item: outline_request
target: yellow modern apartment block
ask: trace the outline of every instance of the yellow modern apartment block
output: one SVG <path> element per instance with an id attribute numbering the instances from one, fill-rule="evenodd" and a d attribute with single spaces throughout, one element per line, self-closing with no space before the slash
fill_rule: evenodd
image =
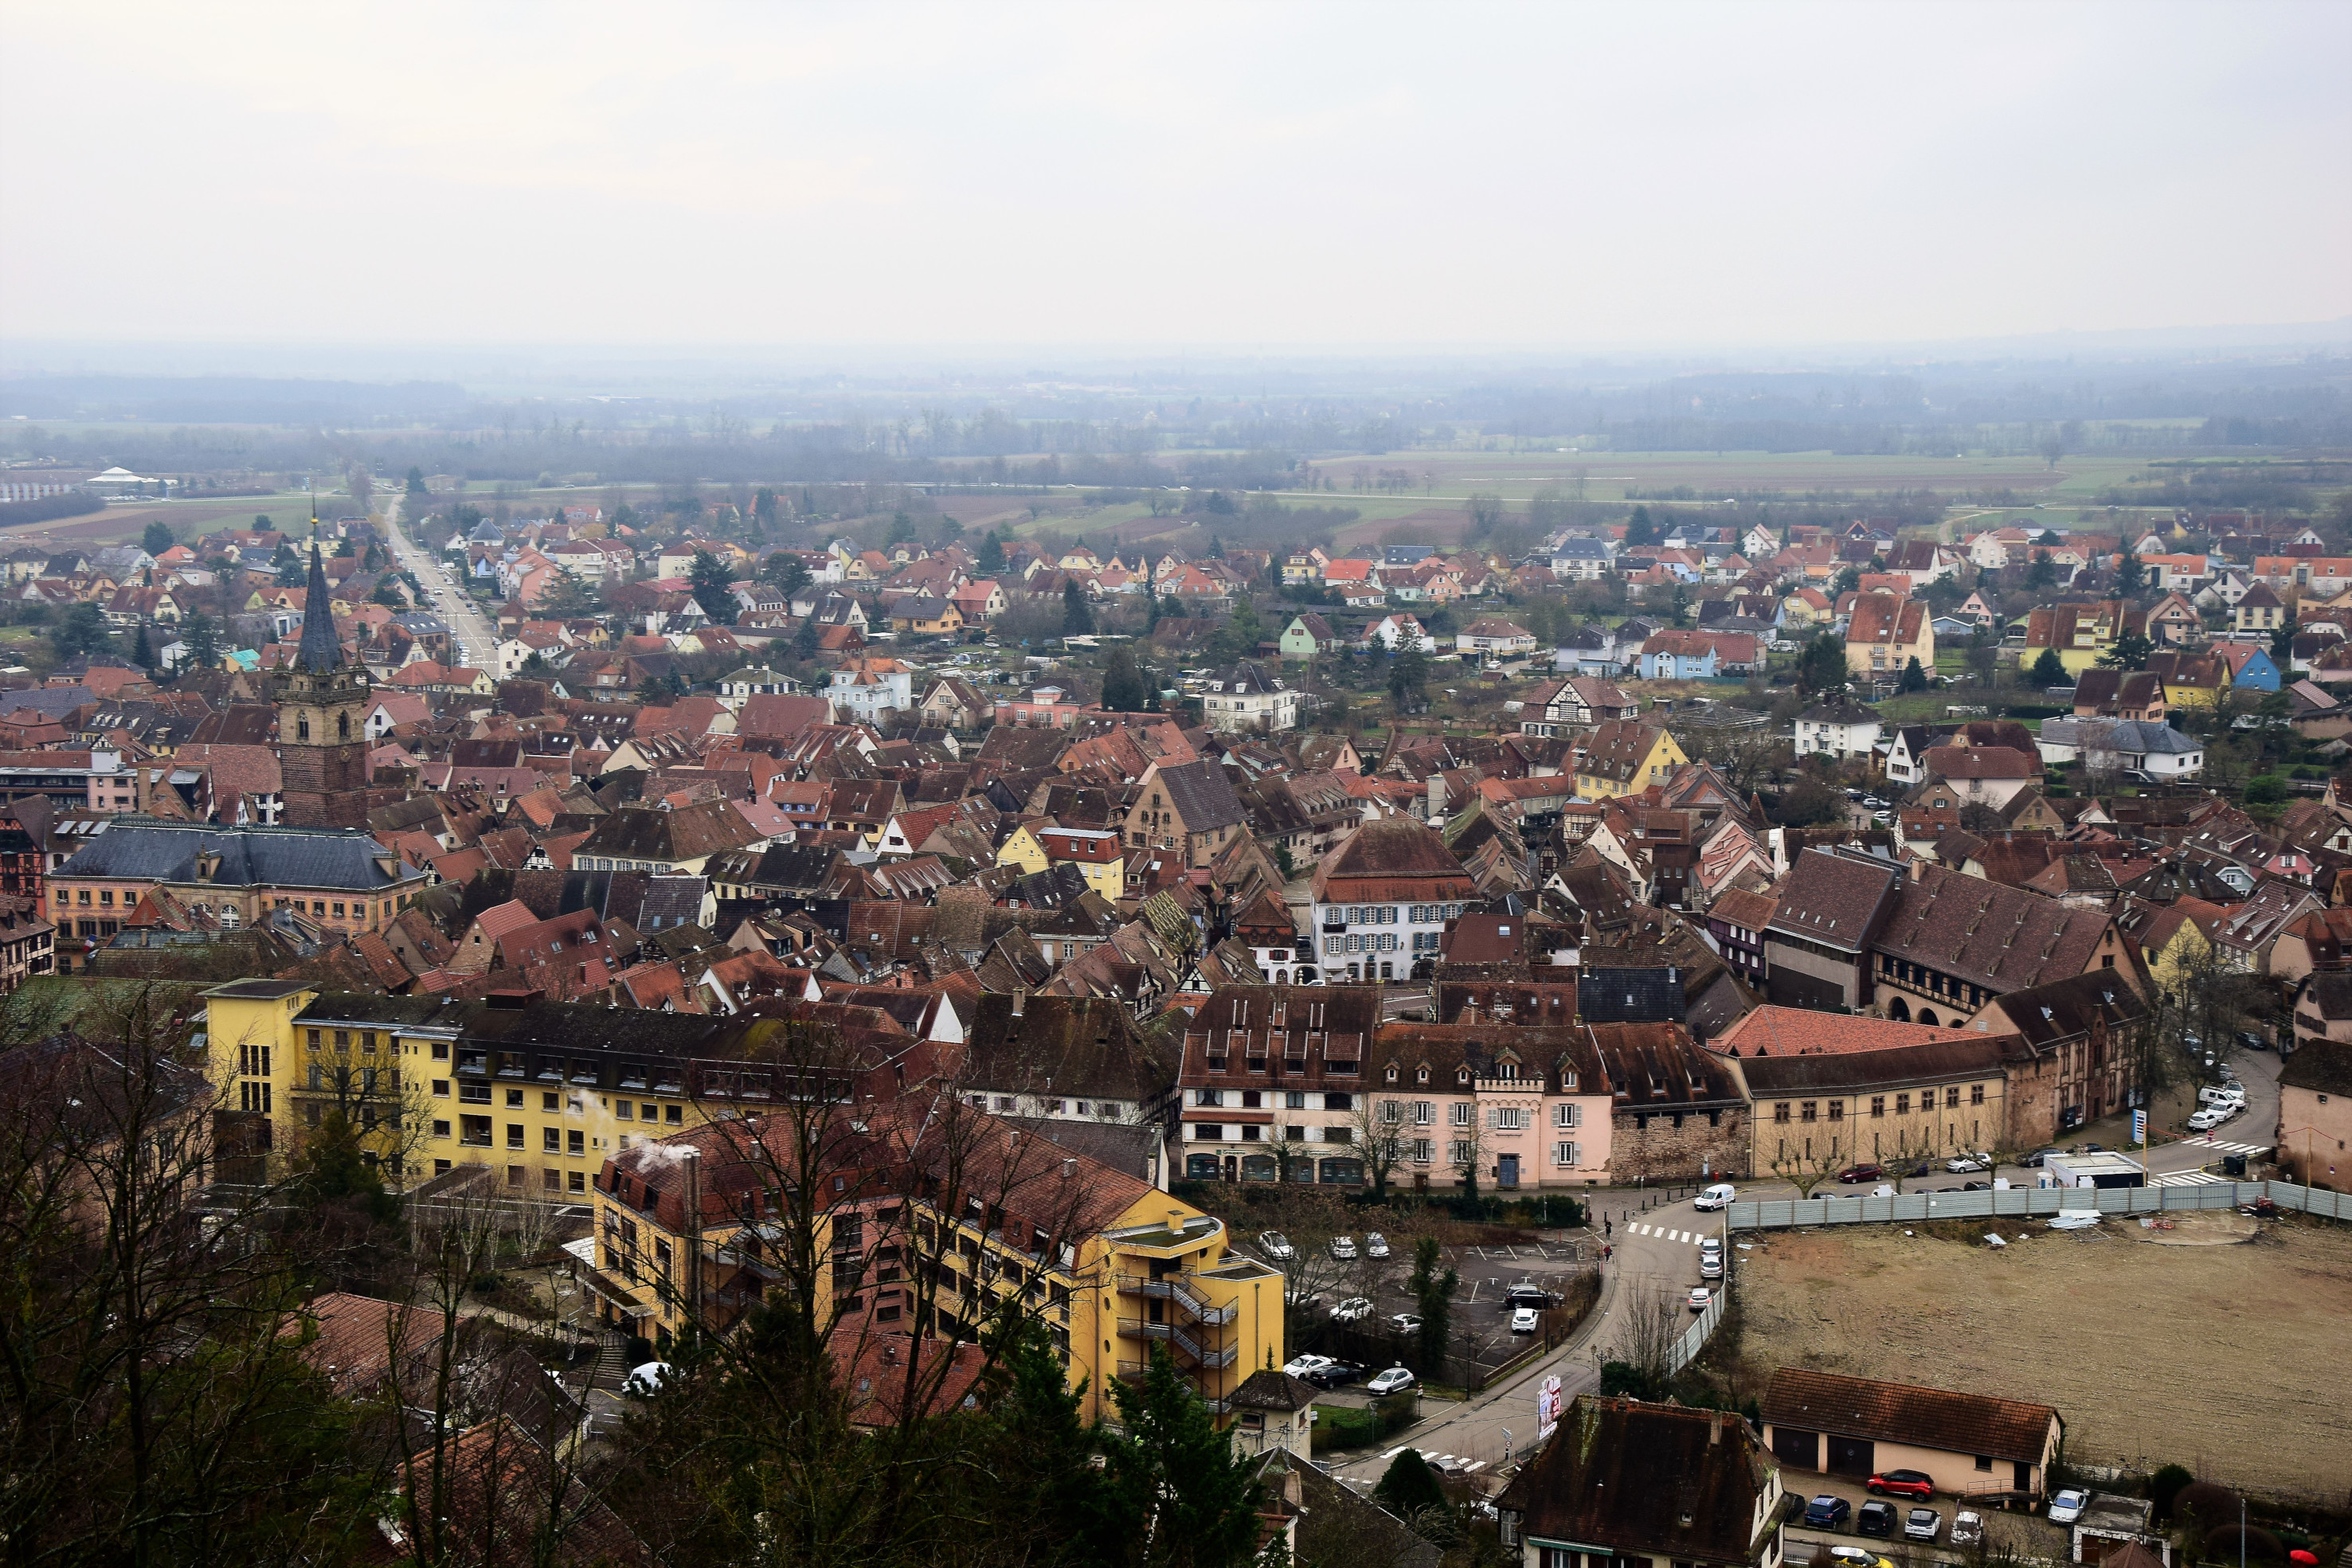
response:
<path id="1" fill-rule="evenodd" d="M 1075 1381 L 1086 1380 L 1087 1417 L 1114 1416 L 1110 1380 L 1139 1377 L 1157 1345 L 1222 1416 L 1234 1389 L 1259 1368 L 1286 1361 L 1282 1273 L 1229 1249 L 1224 1224 L 1135 1177 L 992 1117 L 972 1113 L 955 1155 L 917 1140 L 889 1167 L 921 1174 L 906 1190 L 879 1190 L 868 1176 L 838 1176 L 845 1190 L 808 1220 L 816 1241 L 818 1322 L 834 1325 L 837 1360 L 847 1365 L 872 1342 L 900 1334 L 972 1338 L 1009 1297 L 1044 1323 Z M 666 1347 L 684 1331 L 697 1300 L 705 1327 L 730 1328 L 783 1272 L 780 1258 L 761 1240 L 796 1228 L 778 1212 L 786 1182 L 761 1151 L 761 1137 L 793 1138 L 782 1115 L 772 1132 L 750 1120 L 713 1124 L 614 1155 L 596 1182 L 595 1265 L 588 1279 L 604 1324 Z"/>

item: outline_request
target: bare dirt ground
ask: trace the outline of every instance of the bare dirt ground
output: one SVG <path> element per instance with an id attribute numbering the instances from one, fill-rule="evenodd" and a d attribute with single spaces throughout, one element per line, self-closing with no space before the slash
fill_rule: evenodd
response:
<path id="1" fill-rule="evenodd" d="M 1773 1232 L 1748 1255 L 1741 1275 L 1745 1360 L 1759 1386 L 1773 1367 L 1786 1364 L 2050 1403 L 2066 1422 L 2068 1458 L 2084 1464 L 2188 1465 L 2198 1476 L 2255 1488 L 2342 1492 L 2352 1479 L 2352 1231 L 2299 1220 L 2263 1225 L 2258 1239 L 2239 1245 L 2137 1246 L 2112 1221 L 2093 1230 L 2055 1234 L 2038 1225 L 2004 1250 L 1879 1226 L 1827 1232 Z"/>

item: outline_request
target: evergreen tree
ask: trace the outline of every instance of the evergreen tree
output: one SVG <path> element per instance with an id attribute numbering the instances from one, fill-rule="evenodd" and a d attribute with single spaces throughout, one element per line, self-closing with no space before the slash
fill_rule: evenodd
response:
<path id="1" fill-rule="evenodd" d="M 1925 690 L 1927 686 L 1927 678 L 1916 654 L 1908 659 L 1899 679 L 1898 690 L 1905 693 L 1911 693 Z"/>
<path id="2" fill-rule="evenodd" d="M 212 668 L 218 664 L 220 657 L 218 629 L 209 617 L 199 612 L 188 615 L 180 625 L 180 639 L 185 645 L 185 662 L 182 667 Z"/>
<path id="3" fill-rule="evenodd" d="M 821 649 L 821 631 L 814 613 L 802 619 L 794 633 L 793 647 L 795 657 L 804 661 L 814 659 Z"/>
<path id="4" fill-rule="evenodd" d="M 552 578 L 541 592 L 537 607 L 540 613 L 548 619 L 567 620 L 594 616 L 599 608 L 593 589 L 567 567 L 558 566 Z"/>
<path id="5" fill-rule="evenodd" d="M 731 589 L 731 574 L 726 565 L 706 550 L 697 549 L 690 566 L 688 577 L 693 598 L 715 624 L 732 625 L 740 609 Z"/>
<path id="6" fill-rule="evenodd" d="M 134 664 L 152 671 L 155 668 L 157 661 L 152 647 L 146 623 L 142 621 L 137 629 L 131 655 Z"/>
<path id="7" fill-rule="evenodd" d="M 173 547 L 174 541 L 169 526 L 160 519 L 149 521 L 142 531 L 142 548 L 149 556 L 159 556 Z"/>
<path id="8" fill-rule="evenodd" d="M 1416 1241 L 1414 1268 L 1406 1286 L 1414 1298 L 1423 1321 L 1419 1334 L 1419 1346 L 1424 1368 L 1442 1369 L 1449 1337 L 1451 1303 L 1459 1288 L 1458 1271 L 1449 1266 L 1439 1271 L 1443 1250 L 1434 1238 L 1423 1236 Z M 1465 1167 L 1471 1197 L 1475 1197 L 1475 1162 Z"/>
<path id="9" fill-rule="evenodd" d="M 2057 651 L 2052 648 L 2044 648 L 2032 666 L 2030 674 L 2031 683 L 2044 689 L 2069 685 L 2072 678 Z"/>
<path id="10" fill-rule="evenodd" d="M 1660 536 L 1645 507 L 1637 505 L 1631 515 L 1623 539 L 1623 546 L 1628 549 L 1657 544 Z"/>
<path id="11" fill-rule="evenodd" d="M 1793 677 L 1799 691 L 1828 697 L 1843 693 L 1851 683 L 1843 643 L 1835 632 L 1825 629 L 1817 632 L 1803 645 Z"/>
<path id="12" fill-rule="evenodd" d="M 984 537 L 980 545 L 975 564 L 978 571 L 984 577 L 992 577 L 1005 570 L 1006 562 L 1003 548 L 997 533 L 992 529 Z"/>
<path id="13" fill-rule="evenodd" d="M 2269 651 L 2273 661 L 2278 666 L 2284 678 L 2292 656 L 2294 640 L 2299 630 L 2298 618 L 2292 612 L 2284 621 L 2273 633 Z"/>
<path id="14" fill-rule="evenodd" d="M 1162 596 L 1156 601 L 1154 625 L 1159 620 L 1171 618 L 1181 619 L 1185 617 L 1184 608 L 1176 597 L 1171 594 Z"/>
<path id="15" fill-rule="evenodd" d="M 2126 632 L 2117 639 L 2108 651 L 2098 661 L 2101 667 L 2128 671 L 2142 670 L 2154 649 L 2147 637 L 2137 632 Z"/>
<path id="16" fill-rule="evenodd" d="M 425 497 L 430 494 L 420 466 L 412 465 L 407 472 L 405 482 L 405 492 L 409 497 Z"/>
<path id="17" fill-rule="evenodd" d="M 2126 547 L 2122 555 L 2117 567 L 2116 582 L 2118 591 L 2126 598 L 2135 597 L 2140 593 L 2147 583 L 2147 570 L 2134 550 Z"/>
<path id="18" fill-rule="evenodd" d="M 329 1109 L 319 1127 L 310 1133 L 296 1162 L 301 1201 L 311 1207 L 353 1201 L 379 1223 L 388 1223 L 398 1215 L 399 1199 L 386 1190 L 376 1164 L 364 1156 L 358 1130 L 341 1109 Z"/>
<path id="19" fill-rule="evenodd" d="M 1074 578 L 1066 582 L 1064 592 L 1064 612 L 1062 632 L 1065 636 L 1093 634 L 1095 628 L 1091 609 L 1084 591 Z"/>
<path id="20" fill-rule="evenodd" d="M 1136 1523 L 1136 1534 L 1113 1559 L 1149 1568 L 1241 1568 L 1255 1556 L 1261 1487 L 1252 1473 L 1252 1464 L 1215 1426 L 1205 1404 L 1178 1375 L 1165 1347 L 1156 1345 L 1140 1386 L 1117 1383 L 1111 1388 L 1125 1431 L 1108 1439 L 1108 1475 L 1118 1517 Z"/>
<path id="21" fill-rule="evenodd" d="M 1446 1501 L 1438 1478 L 1416 1448 L 1406 1447 L 1392 1460 L 1374 1490 L 1373 1500 L 1400 1519 L 1410 1522 L 1425 1511 L 1445 1509 Z"/>
<path id="22" fill-rule="evenodd" d="M 96 604 L 84 601 L 70 605 L 50 635 L 53 649 L 59 663 L 85 655 L 112 653 L 113 641 L 102 612 Z"/>
<path id="23" fill-rule="evenodd" d="M 1044 1568 L 1085 1568 L 1124 1561 L 1141 1527 L 1102 1461 L 1107 1446 L 1100 1429 L 1089 1427 L 1079 1416 L 1087 1386 L 1083 1379 L 1073 1387 L 1043 1325 L 1033 1319 L 1008 1334 L 993 1374 L 998 1393 L 989 1403 L 993 1420 L 990 1437 L 997 1462 L 989 1469 L 1009 1484 L 1003 1503 L 1007 1520 L 1017 1521 L 1033 1562 Z"/>
<path id="24" fill-rule="evenodd" d="M 2037 591 L 2053 588 L 2057 580 L 2058 570 L 2047 549 L 2037 549 L 2033 551 L 2025 581 L 2028 590 Z"/>
<path id="25" fill-rule="evenodd" d="M 1400 712 L 1417 712 L 1426 707 L 1427 659 L 1417 648 L 1411 648 L 1391 657 L 1388 676 L 1389 691 Z"/>
<path id="26" fill-rule="evenodd" d="M 808 584 L 810 578 L 806 566 L 793 551 L 779 550 L 770 556 L 762 565 L 760 577 L 788 596 L 794 594 Z"/>
<path id="27" fill-rule="evenodd" d="M 1123 644 L 1114 648 L 1106 663 L 1101 692 L 1101 706 L 1111 712 L 1141 712 L 1147 693 L 1145 681 L 1130 651 Z"/>

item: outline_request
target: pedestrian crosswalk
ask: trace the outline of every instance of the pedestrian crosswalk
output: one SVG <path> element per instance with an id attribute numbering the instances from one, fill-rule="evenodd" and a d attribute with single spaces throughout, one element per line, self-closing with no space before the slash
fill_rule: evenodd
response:
<path id="1" fill-rule="evenodd" d="M 1426 1449 L 1415 1449 L 1429 1466 L 1442 1472 L 1465 1474 L 1473 1473 L 1486 1467 L 1487 1460 L 1475 1460 Z M 1379 1463 L 1384 1466 L 1408 1446 L 1401 1446 L 1381 1455 Z"/>
<path id="2" fill-rule="evenodd" d="M 1699 1233 L 1653 1226 L 1645 1222 L 1628 1221 L 1625 1228 L 1634 1234 L 1654 1237 L 1686 1244 L 1696 1245 L 1704 1239 Z"/>
<path id="3" fill-rule="evenodd" d="M 2218 1153 L 2251 1155 L 2268 1152 L 2271 1145 L 2220 1140 L 2207 1140 L 2192 1136 L 2175 1146 L 2205 1150 L 2209 1149 Z"/>
<path id="4" fill-rule="evenodd" d="M 2150 1178 L 2150 1184 L 2158 1186 L 2180 1187 L 2227 1182 L 2235 1179 L 2200 1169 L 2158 1174 Z"/>

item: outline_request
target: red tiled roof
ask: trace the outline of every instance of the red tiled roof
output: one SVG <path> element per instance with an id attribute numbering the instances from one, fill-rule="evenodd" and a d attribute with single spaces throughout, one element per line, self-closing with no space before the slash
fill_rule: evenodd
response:
<path id="1" fill-rule="evenodd" d="M 1765 1423 L 1836 1435 L 1864 1437 L 1944 1451 L 2038 1464 L 2046 1458 L 2057 1411 L 2049 1406 L 1784 1366 L 1774 1373 L 1760 1408 Z"/>
<path id="2" fill-rule="evenodd" d="M 1744 1016 L 1708 1045 L 1711 1050 L 1742 1057 L 1859 1053 L 1954 1040 L 1981 1040 L 1987 1037 L 1958 1029 L 1923 1025 L 1864 1016 L 1833 1014 L 1767 1004 Z"/>

